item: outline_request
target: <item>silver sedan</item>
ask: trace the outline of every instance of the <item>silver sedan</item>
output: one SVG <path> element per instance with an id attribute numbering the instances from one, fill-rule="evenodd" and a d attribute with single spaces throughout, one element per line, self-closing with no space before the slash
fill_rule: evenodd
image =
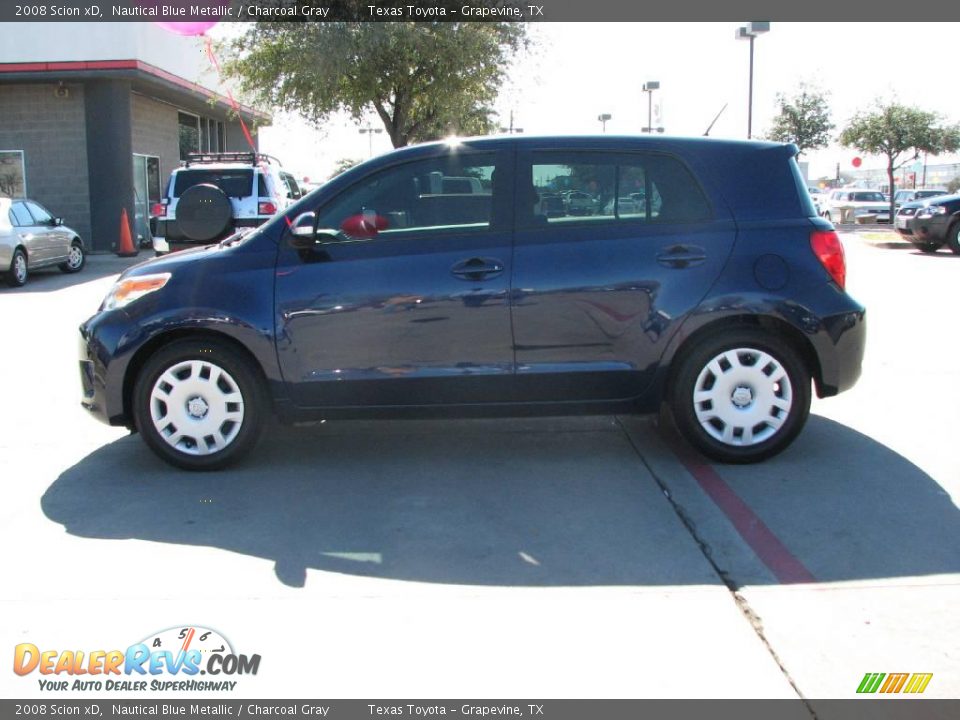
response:
<path id="1" fill-rule="evenodd" d="M 79 235 L 37 202 L 27 199 L 0 198 L 0 274 L 5 274 L 9 284 L 16 287 L 24 285 L 30 272 L 39 268 L 56 266 L 65 273 L 75 273 L 82 269 L 85 262 L 85 247 Z"/>

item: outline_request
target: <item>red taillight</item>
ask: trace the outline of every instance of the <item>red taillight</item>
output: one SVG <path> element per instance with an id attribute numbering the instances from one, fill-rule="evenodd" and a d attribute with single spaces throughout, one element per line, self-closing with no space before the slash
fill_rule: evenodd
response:
<path id="1" fill-rule="evenodd" d="M 810 237 L 811 248 L 818 259 L 834 281 L 842 290 L 845 286 L 846 268 L 843 246 L 835 231 L 813 231 Z"/>
<path id="2" fill-rule="evenodd" d="M 276 204 L 271 201 L 265 201 L 261 200 L 258 205 L 258 214 L 263 215 L 271 215 L 277 212 L 277 208 Z"/>
<path id="3" fill-rule="evenodd" d="M 151 215 L 155 217 L 165 217 L 167 209 L 165 204 L 157 202 L 153 204 L 151 210 Z"/>

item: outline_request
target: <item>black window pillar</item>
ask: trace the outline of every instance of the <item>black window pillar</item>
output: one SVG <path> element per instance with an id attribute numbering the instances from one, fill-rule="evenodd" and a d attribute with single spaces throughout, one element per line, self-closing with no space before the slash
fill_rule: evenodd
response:
<path id="1" fill-rule="evenodd" d="M 85 89 L 85 111 L 91 227 L 91 248 L 100 251 L 114 251 L 119 247 L 122 212 L 126 210 L 128 227 L 131 231 L 134 218 L 132 147 L 131 86 L 128 80 L 98 80 L 87 83 Z"/>

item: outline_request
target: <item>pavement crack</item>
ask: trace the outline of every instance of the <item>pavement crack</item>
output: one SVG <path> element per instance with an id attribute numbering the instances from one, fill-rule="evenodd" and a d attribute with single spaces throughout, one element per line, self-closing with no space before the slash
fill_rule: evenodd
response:
<path id="1" fill-rule="evenodd" d="M 635 453 L 663 494 L 675 514 L 686 529 L 709 564 L 728 590 L 739 611 L 750 625 L 754 632 L 800 700 L 804 705 L 812 720 L 818 720 L 816 712 L 803 694 L 764 633 L 762 620 L 739 591 L 740 587 L 727 571 L 721 568 L 714 557 L 711 546 L 699 533 L 695 522 L 671 493 L 668 485 L 653 468 L 634 441 L 630 434 L 624 426 L 619 416 L 615 416 L 615 420 Z"/>

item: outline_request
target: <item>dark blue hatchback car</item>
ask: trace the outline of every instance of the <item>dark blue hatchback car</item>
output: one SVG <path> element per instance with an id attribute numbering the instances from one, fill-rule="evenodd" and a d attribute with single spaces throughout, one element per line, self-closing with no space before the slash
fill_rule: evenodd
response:
<path id="1" fill-rule="evenodd" d="M 137 429 L 156 454 L 179 467 L 198 470 L 222 467 L 252 448 L 269 413 L 288 421 L 315 418 L 652 412 L 667 402 L 687 439 L 711 458 L 729 462 L 752 462 L 778 453 L 798 435 L 808 415 L 812 382 L 821 397 L 852 387 L 859 375 L 865 340 L 865 310 L 845 293 L 844 251 L 831 225 L 818 217 L 795 163 L 796 147 L 771 143 L 607 136 L 599 137 L 503 137 L 421 145 L 386 154 L 339 176 L 250 234 L 139 264 L 123 273 L 97 313 L 81 327 L 82 403 L 100 420 Z"/>

